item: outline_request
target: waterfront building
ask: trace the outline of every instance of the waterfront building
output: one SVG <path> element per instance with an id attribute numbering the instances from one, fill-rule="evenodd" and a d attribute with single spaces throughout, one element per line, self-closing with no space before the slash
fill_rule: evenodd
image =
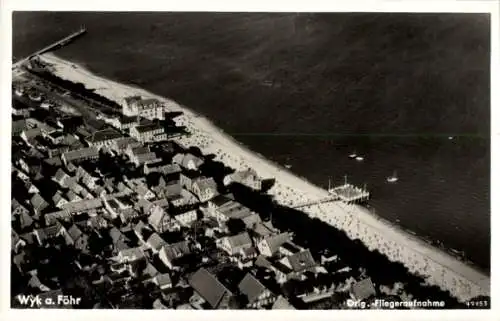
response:
<path id="1" fill-rule="evenodd" d="M 274 255 L 279 252 L 280 247 L 287 242 L 291 241 L 291 235 L 286 232 L 275 235 L 271 235 L 264 238 L 259 242 L 257 243 L 257 247 L 259 250 L 260 254 L 265 256 L 270 257 Z"/>
<path id="2" fill-rule="evenodd" d="M 173 157 L 172 162 L 173 164 L 177 164 L 181 166 L 183 168 L 189 171 L 197 171 L 204 162 L 201 158 L 195 156 L 189 153 L 186 154 L 182 153 L 178 153 Z"/>
<path id="3" fill-rule="evenodd" d="M 234 202 L 234 199 L 232 194 L 226 194 L 222 195 L 222 194 L 215 197 L 208 201 L 205 208 L 207 211 L 212 217 L 216 217 L 216 210 L 223 206 L 232 202 Z"/>
<path id="4" fill-rule="evenodd" d="M 148 124 L 138 125 L 130 129 L 130 136 L 135 138 L 140 142 L 151 142 L 167 140 L 168 135 L 164 128 L 161 124 L 157 123 L 152 123 Z"/>
<path id="5" fill-rule="evenodd" d="M 293 255 L 302 251 L 302 248 L 298 246 L 290 241 L 288 241 L 286 242 L 281 244 L 279 248 L 279 253 L 284 256 L 289 256 Z"/>
<path id="6" fill-rule="evenodd" d="M 122 111 L 123 115 L 128 116 L 135 117 L 137 116 L 152 120 L 155 119 L 164 119 L 164 115 L 167 110 L 165 104 L 154 98 L 144 99 L 139 96 L 129 96 L 124 99 L 122 107 Z"/>
<path id="7" fill-rule="evenodd" d="M 217 219 L 218 223 L 222 225 L 226 224 L 230 219 L 238 220 L 242 220 L 248 216 L 253 215 L 253 212 L 247 207 L 236 201 L 232 200 L 217 208 L 211 208 L 210 206 L 208 212 Z"/>
<path id="8" fill-rule="evenodd" d="M 267 221 L 265 222 L 260 222 L 254 225 L 251 230 L 254 238 L 257 242 L 261 240 L 265 237 L 271 235 L 278 233 L 280 232 L 275 228 L 271 222 L 272 221 Z"/>
<path id="9" fill-rule="evenodd" d="M 202 203 L 207 201 L 213 198 L 218 195 L 217 187 L 216 183 L 212 177 L 207 178 L 203 177 L 204 178 L 199 178 L 194 181 L 192 185 L 192 191 L 198 198 Z"/>
<path id="10" fill-rule="evenodd" d="M 262 182 L 261 178 L 257 175 L 256 171 L 252 169 L 247 169 L 247 170 L 236 172 L 232 174 L 228 175 L 224 178 L 224 185 L 229 185 L 234 182 L 241 184 L 250 188 L 254 190 L 261 190 L 262 186 Z"/>
<path id="11" fill-rule="evenodd" d="M 257 213 L 252 213 L 252 214 L 241 219 L 241 220 L 245 225 L 245 226 L 248 230 L 252 230 L 256 225 L 261 223 L 262 221 L 260 217 Z"/>
<path id="12" fill-rule="evenodd" d="M 120 115 L 115 117 L 105 118 L 103 119 L 105 122 L 122 131 L 124 131 L 131 128 L 135 126 L 139 123 L 138 118 L 137 116 L 132 116 Z"/>

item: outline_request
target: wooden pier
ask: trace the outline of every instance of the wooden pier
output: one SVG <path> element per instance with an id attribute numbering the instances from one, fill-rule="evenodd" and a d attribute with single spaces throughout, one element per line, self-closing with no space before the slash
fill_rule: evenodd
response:
<path id="1" fill-rule="evenodd" d="M 291 206 L 293 208 L 301 208 L 320 204 L 327 203 L 340 200 L 341 201 L 348 204 L 361 203 L 368 201 L 370 197 L 370 194 L 366 187 L 362 188 L 357 187 L 347 182 L 347 177 L 345 177 L 344 184 L 333 188 L 330 187 L 330 181 L 329 184 L 328 191 L 330 196 L 317 200 L 307 201 Z"/>

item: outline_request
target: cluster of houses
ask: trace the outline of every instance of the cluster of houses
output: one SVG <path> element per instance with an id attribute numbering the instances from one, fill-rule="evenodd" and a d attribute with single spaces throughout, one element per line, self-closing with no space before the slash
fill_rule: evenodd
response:
<path id="1" fill-rule="evenodd" d="M 72 274 L 86 276 L 92 288 L 106 287 L 106 307 L 125 308 L 133 302 L 137 287 L 147 286 L 152 308 L 203 309 L 244 308 L 294 309 L 297 297 L 289 297 L 279 289 L 292 280 L 302 282 L 329 273 L 322 258 L 319 262 L 308 249 L 295 244 L 292 233 L 279 231 L 268 221 L 263 221 L 260 215 L 236 200 L 227 188 L 235 182 L 256 190 L 261 190 L 261 180 L 252 169 L 225 176 L 220 182 L 205 174 L 202 168 L 207 160 L 201 155 L 194 155 L 167 139 L 158 122 L 143 123 L 142 118 L 154 119 L 163 117 L 166 106 L 154 100 L 131 97 L 124 101 L 123 115 L 97 130 L 78 117 L 58 114 L 44 120 L 27 117 L 17 122 L 13 137 L 12 175 L 13 182 L 12 205 L 12 266 L 21 281 L 23 293 L 64 293 L 66 288 L 60 277 L 42 268 L 33 253 L 47 248 L 74 249 Z M 369 278 L 352 281 L 346 289 L 354 299 L 365 299 L 377 294 Z M 304 303 L 332 296 L 336 288 L 330 284 L 299 295 Z M 154 151 L 153 143 L 173 152 L 160 154 Z M 239 277 L 226 278 L 227 268 L 235 269 Z M 44 264 L 58 264 L 58 257 L 46 258 Z M 234 231 L 231 226 L 236 221 L 242 229 Z M 95 302 L 95 307 L 101 307 L 103 302 Z"/>

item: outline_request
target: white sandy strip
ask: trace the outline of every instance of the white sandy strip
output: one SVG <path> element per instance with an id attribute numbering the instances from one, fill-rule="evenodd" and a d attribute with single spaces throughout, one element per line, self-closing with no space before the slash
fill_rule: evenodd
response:
<path id="1" fill-rule="evenodd" d="M 371 250 L 376 249 L 392 260 L 401 262 L 412 272 L 423 275 L 428 283 L 449 291 L 456 297 L 464 301 L 478 295 L 490 295 L 490 278 L 482 273 L 440 250 L 407 233 L 369 213 L 367 209 L 357 206 L 348 206 L 339 202 L 312 206 L 303 210 L 312 217 L 316 217 L 346 232 L 351 239 L 359 239 Z M 198 146 L 205 153 L 215 154 L 217 159 L 236 169 L 253 168 L 262 178 L 276 178 L 276 184 L 270 192 L 280 204 L 291 205 L 310 200 L 316 200 L 329 196 L 328 192 L 297 176 L 280 166 L 251 151 L 224 133 L 205 118 L 198 115 L 189 109 L 174 102 L 139 88 L 122 84 L 99 77 L 81 67 L 50 54 L 46 54 L 41 58 L 54 65 L 56 74 L 70 81 L 83 83 L 89 89 L 94 89 L 97 93 L 121 104 L 125 97 L 135 95 L 156 98 L 165 102 L 171 111 L 181 111 L 185 114 L 177 119 L 178 124 L 186 126 L 193 135 L 189 138 L 183 137 L 177 141 L 185 146 Z"/>

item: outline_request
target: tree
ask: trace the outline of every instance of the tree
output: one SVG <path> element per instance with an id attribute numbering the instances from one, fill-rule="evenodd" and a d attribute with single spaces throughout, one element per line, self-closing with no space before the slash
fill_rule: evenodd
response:
<path id="1" fill-rule="evenodd" d="M 89 237 L 89 249 L 91 253 L 96 254 L 101 254 L 107 246 L 108 244 L 104 238 L 100 237 L 95 233 L 92 233 Z"/>
<path id="2" fill-rule="evenodd" d="M 228 228 L 230 233 L 233 235 L 235 235 L 245 231 L 246 227 L 242 220 L 236 219 L 231 218 L 231 219 L 228 220 L 227 225 Z"/>
<path id="3" fill-rule="evenodd" d="M 300 283 L 299 281 L 295 279 L 291 279 L 284 284 L 282 286 L 282 291 L 285 296 L 289 298 L 293 298 L 296 297 L 298 288 Z"/>
<path id="4" fill-rule="evenodd" d="M 238 294 L 230 297 L 228 304 L 229 308 L 232 309 L 245 309 L 248 304 L 248 300 L 246 296 L 242 294 Z"/>

